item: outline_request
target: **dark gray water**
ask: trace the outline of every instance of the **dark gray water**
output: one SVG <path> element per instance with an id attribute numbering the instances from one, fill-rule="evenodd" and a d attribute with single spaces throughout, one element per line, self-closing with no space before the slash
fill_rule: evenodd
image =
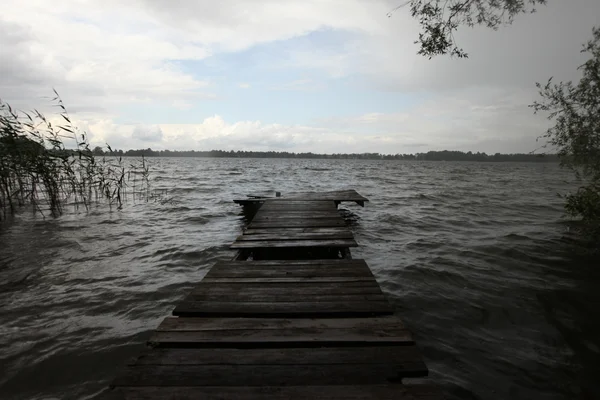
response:
<path id="1" fill-rule="evenodd" d="M 241 209 L 230 201 L 249 192 L 354 189 L 371 199 L 364 210 L 355 204 L 342 207 L 360 245 L 352 256 L 366 259 L 388 297 L 392 300 L 423 350 L 434 381 L 443 384 L 450 399 L 600 399 L 600 329 L 598 320 L 600 301 L 599 268 L 590 260 L 573 254 L 559 194 L 567 191 L 570 174 L 551 164 L 407 162 L 343 160 L 196 159 L 153 159 L 153 188 L 167 190 L 176 203 L 129 203 L 121 212 L 98 206 L 89 213 L 70 212 L 58 219 L 33 218 L 27 213 L 0 227 L 0 399 L 63 399 L 92 398 L 103 390 L 124 362 L 141 350 L 150 333 L 218 259 L 233 257 L 227 245 L 234 240 L 242 225 Z"/>

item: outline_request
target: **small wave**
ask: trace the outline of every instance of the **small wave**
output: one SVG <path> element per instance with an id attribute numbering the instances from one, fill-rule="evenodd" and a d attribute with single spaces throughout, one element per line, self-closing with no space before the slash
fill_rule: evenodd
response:
<path id="1" fill-rule="evenodd" d="M 503 238 L 513 241 L 529 241 L 533 239 L 528 236 L 514 233 L 509 233 L 511 234 L 504 235 Z"/>
<path id="2" fill-rule="evenodd" d="M 361 247 L 352 250 L 355 257 L 366 259 L 383 289 L 397 307 L 423 349 L 429 368 L 450 395 L 459 398 L 483 397 L 493 391 L 493 399 L 510 398 L 577 398 L 568 391 L 595 386 L 592 373 L 561 388 L 548 388 L 547 382 L 563 382 L 576 371 L 594 370 L 599 347 L 593 325 L 598 297 L 597 263 L 588 266 L 570 253 L 576 239 L 565 230 L 578 224 L 562 218 L 562 202 L 554 193 L 564 189 L 560 170 L 539 170 L 534 165 L 498 165 L 361 161 L 361 168 L 340 168 L 341 160 L 310 162 L 267 160 L 174 159 L 155 175 L 154 181 L 179 203 L 162 207 L 143 202 L 112 213 L 106 207 L 43 221 L 21 215 L 0 230 L 0 281 L 10 283 L 0 287 L 1 323 L 12 336 L 0 335 L 0 356 L 9 371 L 0 397 L 25 398 L 29 389 L 39 398 L 84 398 L 107 386 L 116 366 L 137 353 L 149 334 L 217 260 L 232 259 L 228 245 L 243 226 L 240 209 L 230 200 L 256 191 L 281 192 L 336 189 L 344 181 L 372 200 L 364 210 L 352 204 L 341 210 Z M 78 373 L 70 375 L 56 373 L 60 365 L 74 365 Z M 476 368 L 477 378 L 463 372 Z M 508 389 L 520 395 L 509 396 Z M 93 364 L 95 368 L 76 368 Z"/>
<path id="3" fill-rule="evenodd" d="M 332 169 L 328 168 L 324 168 L 310 167 L 305 167 L 302 169 L 312 171 L 329 171 Z"/>
<path id="4" fill-rule="evenodd" d="M 185 217 L 177 221 L 181 223 L 200 224 L 206 224 L 210 222 L 210 218 L 203 217 L 199 216 L 188 216 L 190 217 Z"/>
<path id="5" fill-rule="evenodd" d="M 122 221 L 117 219 L 105 219 L 107 220 L 103 220 L 99 222 L 98 223 L 98 224 L 103 225 L 117 225 L 122 223 Z"/>

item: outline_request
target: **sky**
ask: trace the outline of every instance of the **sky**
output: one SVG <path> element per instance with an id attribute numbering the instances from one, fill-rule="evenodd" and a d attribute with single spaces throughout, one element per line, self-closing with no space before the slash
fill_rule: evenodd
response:
<path id="1" fill-rule="evenodd" d="M 87 133 L 92 144 L 122 149 L 141 148 L 187 150 L 241 150 L 331 153 L 374 152 L 389 154 L 422 152 L 442 149 L 509 153 L 534 151 L 543 143 L 535 140 L 550 126 L 544 115 L 534 115 L 528 105 L 538 98 L 535 82 L 546 82 L 551 75 L 556 80 L 578 80 L 577 67 L 587 59 L 580 53 L 581 45 L 591 38 L 592 27 L 600 24 L 600 0 L 551 0 L 535 14 L 519 16 L 513 25 L 495 30 L 463 28 L 455 35 L 459 45 L 469 53 L 469 59 L 438 57 L 431 59 L 417 55 L 419 27 L 405 6 L 388 18 L 387 13 L 404 0 L 134 0 L 122 1 L 54 0 L 4 0 L 0 17 L 0 99 L 21 110 L 38 109 L 57 120 L 50 102 L 53 87 L 60 94 L 74 124 Z"/>

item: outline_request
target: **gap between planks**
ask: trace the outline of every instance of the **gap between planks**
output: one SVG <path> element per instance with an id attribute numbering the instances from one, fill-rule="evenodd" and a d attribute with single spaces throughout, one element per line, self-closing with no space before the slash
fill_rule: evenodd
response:
<path id="1" fill-rule="evenodd" d="M 193 399 L 222 400 L 226 399 L 247 400 L 267 399 L 272 400 L 304 400 L 309 399 L 322 400 L 443 400 L 440 389 L 432 385 L 402 385 L 390 384 L 368 385 L 352 385 L 352 384 L 329 386 L 319 386 L 312 383 L 310 385 L 294 386 L 270 386 L 266 387 L 254 386 L 245 386 L 232 387 L 228 386 L 196 387 L 161 387 L 157 386 L 137 387 L 120 387 L 106 400 L 153 400 L 157 399 L 166 400 L 189 400 Z"/>

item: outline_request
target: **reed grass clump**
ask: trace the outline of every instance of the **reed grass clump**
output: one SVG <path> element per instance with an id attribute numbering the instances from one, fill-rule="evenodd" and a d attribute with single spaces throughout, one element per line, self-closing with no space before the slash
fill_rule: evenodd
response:
<path id="1" fill-rule="evenodd" d="M 54 216 L 61 215 L 67 205 L 89 208 L 94 203 L 105 202 L 120 209 L 127 199 L 148 198 L 150 194 L 149 181 L 149 167 L 145 159 L 126 160 L 121 157 L 95 156 L 90 148 L 89 140 L 85 132 L 80 132 L 74 125 L 61 99 L 56 92 L 52 101 L 57 107 L 60 124 L 52 124 L 43 114 L 36 110 L 30 112 L 16 111 L 8 104 L 0 100 L 0 220 L 4 219 L 21 209 L 30 206 L 34 212 Z M 109 145 L 107 150 L 112 151 Z"/>

